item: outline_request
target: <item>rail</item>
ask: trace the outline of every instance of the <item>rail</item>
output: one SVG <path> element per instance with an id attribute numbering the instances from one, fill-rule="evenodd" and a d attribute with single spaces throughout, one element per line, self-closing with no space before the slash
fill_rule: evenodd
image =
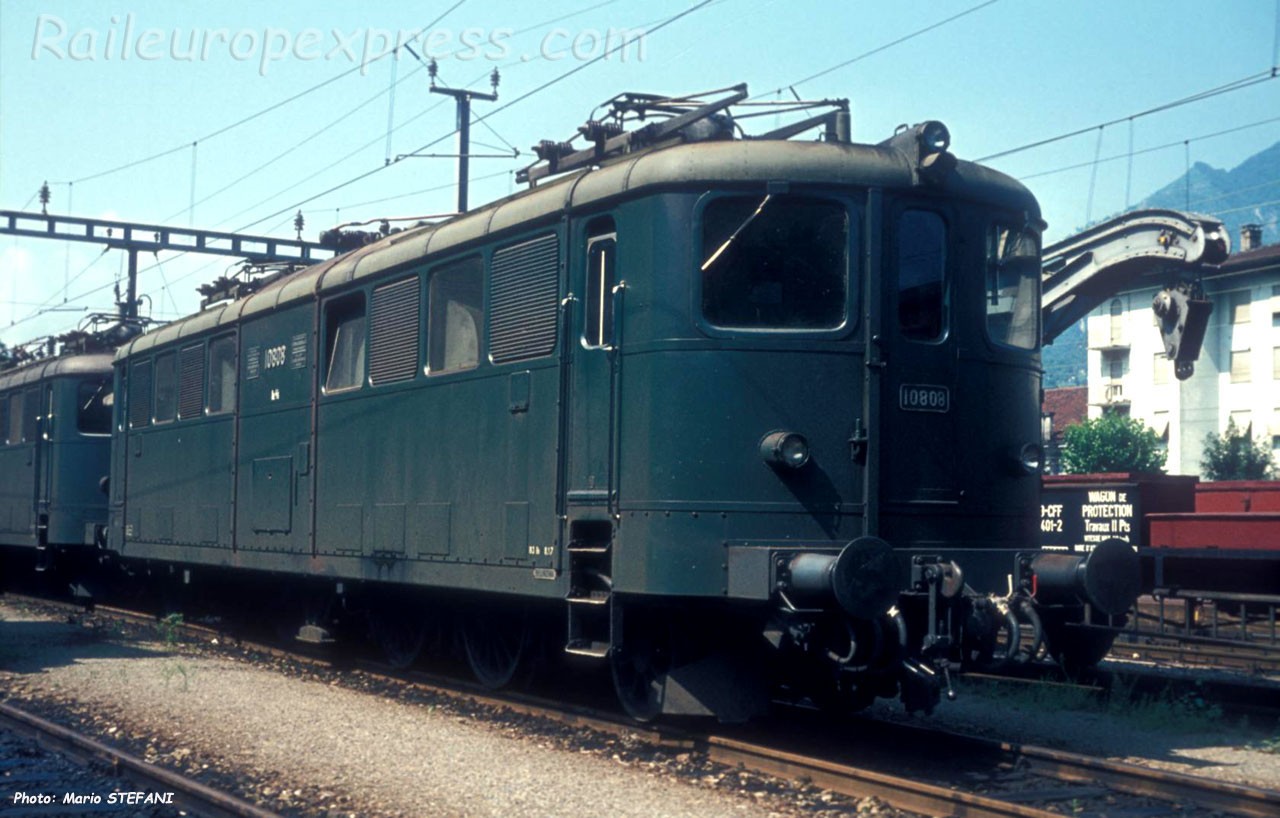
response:
<path id="1" fill-rule="evenodd" d="M 0 725 L 18 734 L 33 738 L 44 747 L 56 750 L 81 760 L 99 760 L 109 765 L 114 774 L 124 776 L 144 786 L 174 794 L 174 803 L 206 818 L 280 818 L 277 814 L 169 770 L 157 766 L 119 749 L 107 745 L 76 731 L 49 721 L 5 702 L 0 702 Z"/>
<path id="2" fill-rule="evenodd" d="M 875 728 L 902 734 L 891 741 L 878 742 L 876 757 L 893 758 L 880 744 L 929 749 L 944 758 L 985 761 L 992 772 L 984 782 L 993 792 L 963 791 L 975 789 L 921 781 L 823 757 L 820 750 L 802 747 L 781 747 L 779 740 L 758 740 L 750 729 L 706 733 L 660 725 L 639 725 L 609 712 L 521 694 L 489 692 L 459 680 L 412 672 L 394 672 L 370 662 L 356 662 L 354 668 L 377 680 L 491 708 L 612 735 L 637 738 L 653 746 L 680 751 L 701 751 L 709 761 L 787 780 L 804 782 L 853 798 L 876 797 L 898 809 L 936 816 L 962 818 L 1049 818 L 1063 814 L 1035 805 L 1090 800 L 1104 802 L 1126 798 L 1155 798 L 1170 804 L 1170 813 L 1184 816 L 1217 814 L 1262 818 L 1280 814 L 1280 792 L 1158 770 L 1050 749 L 952 733 L 927 727 L 848 720 L 851 730 Z M 274 646 L 239 641 L 240 647 L 313 665 L 329 665 L 327 661 Z M 814 733 L 846 743 L 849 731 L 834 731 L 829 719 L 815 719 Z M 100 607 L 97 611 L 151 625 L 154 616 Z M 184 626 L 185 632 L 204 637 L 227 636 L 202 626 Z M 787 733 L 765 729 L 766 735 Z M 49 600 L 30 600 L 46 606 Z"/>

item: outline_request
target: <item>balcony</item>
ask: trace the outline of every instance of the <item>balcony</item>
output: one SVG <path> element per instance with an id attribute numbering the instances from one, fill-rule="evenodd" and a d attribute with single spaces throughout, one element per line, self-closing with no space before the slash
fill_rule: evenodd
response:
<path id="1" fill-rule="evenodd" d="M 1103 399 L 1099 402 L 1092 402 L 1092 405 L 1107 407 L 1128 406 L 1132 403 L 1125 395 L 1122 382 L 1113 382 L 1104 385 Z"/>

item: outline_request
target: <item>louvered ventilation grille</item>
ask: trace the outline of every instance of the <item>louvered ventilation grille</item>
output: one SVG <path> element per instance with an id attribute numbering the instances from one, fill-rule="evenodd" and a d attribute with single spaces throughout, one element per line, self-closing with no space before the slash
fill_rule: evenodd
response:
<path id="1" fill-rule="evenodd" d="M 412 379 L 417 369 L 419 334 L 420 285 L 417 276 L 375 289 L 373 297 L 371 339 L 370 346 L 370 371 L 372 383 L 376 385 Z"/>
<path id="2" fill-rule="evenodd" d="M 204 358 L 202 346 L 196 345 L 181 350 L 180 359 L 179 398 L 179 417 L 184 418 L 199 417 L 202 413 L 203 402 Z"/>
<path id="3" fill-rule="evenodd" d="M 491 305 L 489 331 L 491 357 L 496 364 L 530 359 L 548 355 L 554 350 L 556 339 L 559 238 L 553 234 L 499 250 L 493 254 L 491 273 Z"/>
<path id="4" fill-rule="evenodd" d="M 129 398 L 128 417 L 130 427 L 136 427 L 149 425 L 150 413 L 150 398 L 152 378 L 152 366 L 150 361 L 141 363 L 130 366 Z"/>

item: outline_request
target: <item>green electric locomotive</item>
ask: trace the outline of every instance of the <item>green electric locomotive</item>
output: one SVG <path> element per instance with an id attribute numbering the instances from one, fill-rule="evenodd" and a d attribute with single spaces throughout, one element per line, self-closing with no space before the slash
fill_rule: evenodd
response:
<path id="1" fill-rule="evenodd" d="M 390 234 L 321 264 L 258 281 L 241 295 L 136 339 L 117 352 L 109 548 L 124 559 L 177 567 L 184 580 L 256 581 L 294 599 L 302 638 L 328 639 L 336 610 L 365 612 L 393 656 L 407 662 L 432 626 L 451 622 L 479 679 L 498 686 L 516 677 L 538 635 L 569 656 L 609 663 L 623 706 L 639 719 L 667 712 L 747 718 L 780 691 L 827 706 L 854 707 L 900 693 L 909 708 L 929 708 L 949 686 L 949 669 L 991 663 L 1047 641 L 1057 653 L 1098 649 L 1069 641 L 1086 609 L 1122 614 L 1135 596 L 1136 568 L 1130 549 L 1105 543 L 1091 555 L 1036 556 L 1040 462 L 1040 215 L 1035 198 L 1012 178 L 953 157 L 941 122 L 905 128 L 877 146 L 850 142 L 847 104 L 837 101 L 802 123 L 750 139 L 738 135 L 745 88 L 710 99 L 625 95 L 612 101 L 613 118 L 584 125 L 585 147 L 542 142 L 539 162 L 520 175 L 530 189 L 452 218 Z M 819 141 L 789 138 L 817 126 Z"/>
<path id="2" fill-rule="evenodd" d="M 73 581 L 90 577 L 97 570 L 97 560 L 106 544 L 107 500 L 102 488 L 108 473 L 111 438 L 112 356 L 108 351 L 68 348 L 62 355 L 32 360 L 0 372 L 0 539 L 8 563 L 42 571 L 65 568 L 65 578 Z"/>

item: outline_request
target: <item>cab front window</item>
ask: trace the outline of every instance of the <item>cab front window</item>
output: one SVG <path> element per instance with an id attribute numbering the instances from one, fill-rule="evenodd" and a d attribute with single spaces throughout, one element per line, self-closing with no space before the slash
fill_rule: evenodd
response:
<path id="1" fill-rule="evenodd" d="M 701 304 L 703 317 L 714 327 L 734 329 L 807 331 L 838 329 L 845 322 L 849 281 L 848 256 L 850 222 L 844 205 L 828 200 L 772 194 L 763 196 L 731 196 L 712 200 L 703 212 L 701 279 Z"/>

